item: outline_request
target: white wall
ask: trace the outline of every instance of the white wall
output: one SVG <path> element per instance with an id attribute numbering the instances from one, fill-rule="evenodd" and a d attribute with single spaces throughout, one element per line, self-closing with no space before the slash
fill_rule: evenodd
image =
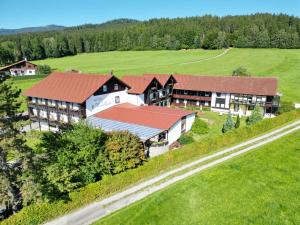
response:
<path id="1" fill-rule="evenodd" d="M 230 106 L 230 93 L 221 93 L 221 96 L 219 97 L 216 96 L 218 95 L 214 92 L 212 93 L 211 102 L 211 106 L 212 108 L 216 107 L 220 108 L 218 107 L 221 107 L 221 105 L 219 106 L 216 105 L 216 98 L 221 98 L 225 99 L 224 109 L 225 108 L 229 108 Z"/>
<path id="2" fill-rule="evenodd" d="M 177 121 L 168 131 L 168 145 L 170 145 L 176 141 L 177 140 L 178 140 L 181 135 L 181 120 Z"/>
<path id="3" fill-rule="evenodd" d="M 132 94 L 128 94 L 127 98 L 127 102 L 138 106 L 143 105 L 145 104 L 144 99 L 144 94 L 138 94 L 140 95 Z"/>
<path id="4" fill-rule="evenodd" d="M 95 96 L 91 96 L 86 102 L 86 113 L 87 117 L 92 115 L 96 113 L 104 110 L 115 105 L 117 105 L 115 102 L 115 97 L 118 96 L 120 97 L 120 103 L 124 103 L 127 102 L 127 97 L 128 95 L 126 90 L 123 91 L 115 92 L 112 93 Z"/>
<path id="5" fill-rule="evenodd" d="M 36 70 L 34 69 L 27 69 L 25 70 L 24 68 L 24 73 L 20 73 L 22 72 L 18 69 L 17 68 L 17 73 L 15 73 L 16 69 L 10 69 L 10 72 L 12 76 L 27 76 L 34 75 L 36 74 Z"/>
<path id="6" fill-rule="evenodd" d="M 216 94 L 217 93 L 213 92 L 211 98 L 211 107 L 215 107 L 216 99 Z"/>
<path id="7" fill-rule="evenodd" d="M 52 120 L 57 120 L 57 113 L 55 112 L 50 112 L 49 118 Z"/>
<path id="8" fill-rule="evenodd" d="M 186 132 L 190 130 L 195 120 L 195 114 L 190 114 L 192 115 L 188 115 L 186 118 Z"/>

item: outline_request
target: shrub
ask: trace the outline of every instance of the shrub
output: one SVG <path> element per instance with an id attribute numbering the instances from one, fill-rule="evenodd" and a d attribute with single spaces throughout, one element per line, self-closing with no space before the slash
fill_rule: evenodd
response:
<path id="1" fill-rule="evenodd" d="M 226 121 L 223 126 L 222 131 L 224 133 L 225 133 L 231 130 L 235 127 L 235 125 L 233 121 L 231 113 L 228 113 Z"/>
<path id="2" fill-rule="evenodd" d="M 234 71 L 233 69 L 232 76 L 250 76 L 250 73 L 246 70 L 248 69 L 241 67 L 236 68 Z"/>
<path id="3" fill-rule="evenodd" d="M 38 65 L 37 69 L 37 73 L 39 74 L 46 75 L 50 74 L 52 71 L 51 67 L 48 65 Z"/>
<path id="4" fill-rule="evenodd" d="M 246 121 L 247 125 L 251 125 L 256 123 L 262 120 L 263 120 L 262 110 L 261 110 L 260 106 L 256 105 L 254 108 L 254 109 L 251 114 L 247 119 Z"/>
<path id="5" fill-rule="evenodd" d="M 192 126 L 191 131 L 196 134 L 204 134 L 208 133 L 209 128 L 207 123 L 201 119 L 200 118 L 196 118 L 196 119 L 193 125 Z"/>
<path id="6" fill-rule="evenodd" d="M 49 203 L 43 203 L 24 207 L 21 211 L 0 223 L 2 225 L 36 225 L 64 214 L 95 201 L 102 199 L 135 183 L 154 176 L 173 167 L 181 164 L 186 161 L 197 159 L 202 155 L 212 152 L 229 145 L 232 145 L 264 133 L 282 125 L 300 118 L 300 110 L 293 110 L 293 111 L 280 115 L 274 118 L 263 120 L 251 126 L 246 126 L 228 133 L 215 136 L 214 138 L 210 138 L 197 142 L 186 145 L 179 149 L 156 157 L 150 160 L 138 168 L 126 171 L 117 175 L 104 177 L 101 181 L 90 184 L 69 194 L 69 201 L 62 200 Z"/>
<path id="7" fill-rule="evenodd" d="M 109 160 L 111 163 L 113 173 L 119 173 L 125 171 L 125 170 L 134 168 L 141 164 L 145 159 L 144 148 L 138 137 L 132 134 L 127 131 L 116 131 L 112 132 L 108 139 L 105 143 L 106 149 L 108 153 Z"/>
<path id="8" fill-rule="evenodd" d="M 190 143 L 194 142 L 194 141 L 193 137 L 189 134 L 185 133 L 186 134 L 182 134 L 178 140 L 178 142 L 182 145 L 190 144 Z"/>

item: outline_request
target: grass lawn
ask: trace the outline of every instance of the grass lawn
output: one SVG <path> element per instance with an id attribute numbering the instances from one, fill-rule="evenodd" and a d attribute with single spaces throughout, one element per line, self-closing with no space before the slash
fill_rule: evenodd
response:
<path id="1" fill-rule="evenodd" d="M 15 85 L 23 91 L 27 90 L 28 89 L 36 83 L 42 79 L 29 79 L 27 80 L 16 80 L 14 81 Z M 21 111 L 25 111 L 27 110 L 27 106 L 25 101 L 25 97 L 23 96 L 21 96 L 22 100 L 22 104 L 20 109 Z"/>
<path id="2" fill-rule="evenodd" d="M 135 204 L 109 216 L 97 222 L 96 225 L 111 224 L 140 224 L 204 224 L 259 224 L 263 225 L 270 224 L 300 224 L 300 166 L 299 162 L 300 156 L 300 130 L 290 135 L 242 156 L 192 177 L 186 180 L 173 185 L 168 188 L 153 195 Z"/>
<path id="3" fill-rule="evenodd" d="M 198 135 L 194 134 L 194 137 L 196 141 L 199 141 L 204 139 L 208 137 L 213 137 L 222 133 L 222 128 L 227 118 L 227 115 L 225 114 L 222 115 L 215 112 L 209 111 L 203 111 L 199 118 L 203 119 L 206 123 L 207 121 L 209 129 L 207 134 Z M 246 117 L 241 117 L 240 120 L 240 127 L 246 126 Z M 232 116 L 234 122 L 236 122 L 236 116 Z"/>
<path id="4" fill-rule="evenodd" d="M 67 69 L 77 69 L 84 72 L 95 73 L 102 73 L 106 74 L 113 69 L 115 74 L 119 76 L 126 74 L 139 75 L 145 73 L 176 73 L 191 74 L 214 75 L 231 75 L 232 71 L 239 66 L 246 67 L 252 75 L 263 76 L 275 76 L 279 78 L 279 89 L 283 96 L 284 100 L 300 102 L 300 92 L 297 90 L 300 83 L 300 50 L 294 49 L 231 49 L 228 53 L 218 58 L 214 58 L 209 60 L 202 60 L 220 54 L 224 50 L 204 50 L 158 51 L 123 51 L 84 54 L 68 57 L 35 61 L 38 64 L 47 64 L 57 70 L 63 71 Z"/>

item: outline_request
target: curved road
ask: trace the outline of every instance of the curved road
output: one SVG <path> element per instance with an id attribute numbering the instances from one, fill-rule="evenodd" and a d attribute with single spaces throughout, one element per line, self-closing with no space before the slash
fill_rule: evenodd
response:
<path id="1" fill-rule="evenodd" d="M 206 157 L 201 158 L 191 163 L 186 164 L 176 169 L 170 171 L 144 182 L 138 184 L 124 191 L 102 200 L 91 204 L 72 213 L 66 215 L 45 224 L 48 225 L 61 225 L 65 224 L 80 225 L 90 224 L 101 218 L 144 198 L 151 194 L 177 182 L 189 177 L 206 169 L 224 162 L 247 152 L 274 141 L 295 131 L 300 129 L 300 120 L 273 131 L 237 145 L 233 147 L 222 150 Z M 216 159 L 205 164 L 192 169 L 179 175 L 175 175 L 179 172 L 182 172 L 203 162 L 210 160 L 215 158 Z M 228 155 L 225 154 L 232 152 L 234 152 Z M 170 177 L 171 175 L 175 176 Z"/>

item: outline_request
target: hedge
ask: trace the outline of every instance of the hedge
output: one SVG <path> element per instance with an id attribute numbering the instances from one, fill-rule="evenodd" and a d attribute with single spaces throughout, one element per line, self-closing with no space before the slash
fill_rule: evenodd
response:
<path id="1" fill-rule="evenodd" d="M 12 76 L 12 80 L 17 81 L 21 80 L 25 80 L 38 79 L 45 78 L 49 75 L 28 75 L 26 76 Z"/>
<path id="2" fill-rule="evenodd" d="M 24 208 L 21 211 L 0 223 L 2 225 L 32 225 L 39 224 L 70 212 L 90 203 L 104 198 L 127 187 L 143 180 L 148 179 L 183 163 L 198 158 L 202 155 L 224 148 L 225 146 L 232 145 L 264 133 L 273 129 L 300 118 L 300 110 L 295 110 L 283 114 L 271 119 L 266 119 L 256 124 L 235 129 L 225 134 L 222 134 L 184 146 L 178 150 L 170 151 L 160 156 L 154 158 L 145 163 L 144 165 L 117 175 L 104 177 L 101 181 L 87 185 L 87 186 L 69 194 L 69 200 L 63 200 L 50 203 L 35 204 Z"/>

